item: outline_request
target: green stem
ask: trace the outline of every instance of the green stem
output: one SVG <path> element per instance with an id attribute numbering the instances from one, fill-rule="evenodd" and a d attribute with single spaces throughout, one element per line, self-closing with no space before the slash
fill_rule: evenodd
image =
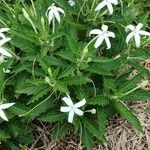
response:
<path id="1" fill-rule="evenodd" d="M 55 31 L 55 18 L 53 16 L 53 23 L 52 32 L 54 35 Z M 52 47 L 54 47 L 54 40 L 53 38 L 51 43 Z"/>

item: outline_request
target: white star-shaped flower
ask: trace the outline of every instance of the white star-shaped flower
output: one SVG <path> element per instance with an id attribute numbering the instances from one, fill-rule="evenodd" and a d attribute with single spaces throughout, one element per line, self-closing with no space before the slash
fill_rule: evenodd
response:
<path id="1" fill-rule="evenodd" d="M 8 28 L 1 28 L 0 31 L 0 36 L 1 38 L 5 38 L 6 37 L 3 32 L 6 32 L 10 29 Z"/>
<path id="2" fill-rule="evenodd" d="M 16 103 L 8 103 L 4 104 L 0 104 L 0 117 L 6 121 L 8 121 L 8 120 L 3 110 L 8 108 L 14 105 Z"/>
<path id="3" fill-rule="evenodd" d="M 67 97 L 63 97 L 62 100 L 69 106 L 64 107 L 66 106 L 62 106 L 60 109 L 61 112 L 69 112 L 68 118 L 68 122 L 72 123 L 73 122 L 74 114 L 76 114 L 80 116 L 82 116 L 84 112 L 78 108 L 81 107 L 84 105 L 85 105 L 86 101 L 85 99 L 84 99 L 79 102 L 75 104 L 74 105 L 69 95 L 67 93 Z"/>
<path id="4" fill-rule="evenodd" d="M 97 48 L 101 45 L 104 40 L 105 40 L 107 47 L 107 49 L 110 49 L 111 48 L 111 44 L 109 38 L 110 37 L 115 38 L 115 34 L 112 32 L 108 31 L 108 26 L 106 25 L 102 25 L 101 30 L 99 29 L 94 29 L 90 31 L 89 36 L 93 35 L 91 34 L 96 34 L 97 35 L 96 38 L 97 39 L 94 45 L 95 48 Z"/>
<path id="5" fill-rule="evenodd" d="M 134 36 L 135 44 L 136 42 L 136 47 L 140 47 L 141 39 L 140 40 L 140 35 L 150 36 L 150 33 L 142 30 L 141 29 L 143 26 L 144 25 L 140 23 L 136 26 L 132 25 L 128 25 L 126 28 L 127 31 L 129 29 L 133 32 L 129 33 L 129 34 L 126 38 L 126 42 L 128 45 L 128 43 Z"/>
<path id="6" fill-rule="evenodd" d="M 52 19 L 56 18 L 59 23 L 60 23 L 60 14 L 58 13 L 61 13 L 65 15 L 65 13 L 63 9 L 59 7 L 54 6 L 54 4 L 50 5 L 52 6 L 49 6 L 46 12 L 46 17 L 48 18 L 49 24 L 51 23 Z"/>
<path id="7" fill-rule="evenodd" d="M 100 10 L 104 7 L 107 6 L 107 7 L 109 11 L 110 16 L 112 13 L 113 15 L 113 6 L 111 5 L 115 4 L 113 5 L 118 5 L 118 0 L 103 0 L 95 9 L 95 11 L 99 11 Z"/>
<path id="8" fill-rule="evenodd" d="M 12 39 L 10 38 L 5 38 L 1 40 L 0 41 L 0 54 L 1 54 L 7 57 L 12 57 L 12 56 L 6 49 L 1 46 Z"/>

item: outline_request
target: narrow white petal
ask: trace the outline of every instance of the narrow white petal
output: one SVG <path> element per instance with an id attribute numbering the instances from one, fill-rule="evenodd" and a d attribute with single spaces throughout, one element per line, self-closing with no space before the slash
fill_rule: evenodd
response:
<path id="1" fill-rule="evenodd" d="M 5 38 L 5 34 L 4 34 L 0 32 L 0 36 L 1 38 Z"/>
<path id="2" fill-rule="evenodd" d="M 98 48 L 102 43 L 104 39 L 104 37 L 103 36 L 99 36 L 94 45 L 95 48 Z"/>
<path id="3" fill-rule="evenodd" d="M 125 29 L 131 29 L 129 30 L 133 31 L 135 30 L 135 26 L 131 25 L 129 25 L 125 27 L 127 28 Z"/>
<path id="4" fill-rule="evenodd" d="M 107 34 L 108 38 L 109 37 L 115 38 L 115 33 L 109 31 Z"/>
<path id="5" fill-rule="evenodd" d="M 109 38 L 107 37 L 105 37 L 105 41 L 107 46 L 107 49 L 110 49 L 111 48 L 111 44 Z"/>
<path id="6" fill-rule="evenodd" d="M 71 108 L 69 107 L 61 107 L 60 110 L 62 112 L 67 112 L 71 111 Z"/>
<path id="7" fill-rule="evenodd" d="M 104 30 L 106 32 L 108 30 L 108 26 L 103 24 L 101 28 L 103 32 Z"/>
<path id="8" fill-rule="evenodd" d="M 90 31 L 89 36 L 93 35 L 91 34 L 96 34 L 97 35 L 102 34 L 102 31 L 99 29 L 94 29 Z"/>
<path id="9" fill-rule="evenodd" d="M 85 106 L 86 100 L 84 99 L 74 105 L 76 108 L 82 107 L 84 104 Z"/>
<path id="10" fill-rule="evenodd" d="M 48 16 L 48 21 L 50 25 L 52 18 L 53 20 L 54 15 L 53 11 L 49 11 Z"/>
<path id="11" fill-rule="evenodd" d="M 130 40 L 134 35 L 134 33 L 132 31 L 126 38 L 126 43 L 128 44 Z"/>
<path id="12" fill-rule="evenodd" d="M 74 115 L 74 111 L 72 109 L 69 113 L 68 118 L 68 122 L 72 123 L 73 121 Z"/>
<path id="13" fill-rule="evenodd" d="M 69 95 L 67 94 L 68 97 L 63 97 L 62 100 L 69 106 L 73 106 L 73 103 Z"/>
<path id="14" fill-rule="evenodd" d="M 139 34 L 135 34 L 134 37 L 136 45 L 136 47 L 140 47 L 140 43 L 141 39 L 140 41 L 140 35 Z"/>
<path id="15" fill-rule="evenodd" d="M 137 32 L 139 33 L 139 34 L 147 36 L 150 36 L 150 32 L 145 31 L 141 30 Z"/>
<path id="16" fill-rule="evenodd" d="M 0 110 L 0 117 L 6 121 L 8 121 L 8 120 L 4 112 L 2 111 L 4 110 Z"/>
<path id="17" fill-rule="evenodd" d="M 111 3 L 107 3 L 107 5 L 109 12 L 110 15 L 113 14 L 113 7 Z"/>
<path id="18" fill-rule="evenodd" d="M 0 111 L 2 109 L 6 109 L 14 105 L 16 103 L 7 103 L 5 104 L 0 104 Z"/>
<path id="19" fill-rule="evenodd" d="M 1 54 L 8 57 L 12 57 L 12 56 L 8 51 L 1 47 L 0 48 L 0 54 Z"/>
<path id="20" fill-rule="evenodd" d="M 83 111 L 79 109 L 75 109 L 75 113 L 80 116 L 82 116 L 84 112 Z"/>
<path id="21" fill-rule="evenodd" d="M 106 2 L 103 0 L 95 9 L 95 11 L 99 11 L 100 10 L 104 7 L 106 6 Z"/>
<path id="22" fill-rule="evenodd" d="M 0 46 L 1 46 L 7 42 L 11 40 L 11 38 L 5 38 L 1 40 L 0 41 Z"/>
<path id="23" fill-rule="evenodd" d="M 11 29 L 8 28 L 2 28 L 1 27 L 0 32 L 6 32 Z"/>
<path id="24" fill-rule="evenodd" d="M 60 16 L 58 11 L 56 10 L 54 10 L 54 15 L 59 23 L 60 23 Z"/>
<path id="25" fill-rule="evenodd" d="M 118 0 L 109 0 L 110 2 L 111 3 L 115 5 L 118 5 Z"/>
<path id="26" fill-rule="evenodd" d="M 65 13 L 63 9 L 58 7 L 56 8 L 57 10 L 58 11 L 65 15 Z"/>
<path id="27" fill-rule="evenodd" d="M 137 30 L 140 30 L 143 26 L 142 22 L 141 24 L 140 22 L 136 27 Z"/>

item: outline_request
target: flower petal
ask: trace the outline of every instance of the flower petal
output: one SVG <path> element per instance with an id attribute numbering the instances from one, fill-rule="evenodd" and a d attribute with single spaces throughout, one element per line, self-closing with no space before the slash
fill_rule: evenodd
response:
<path id="1" fill-rule="evenodd" d="M 100 29 L 94 29 L 90 31 L 89 36 L 91 36 L 93 34 L 99 35 L 103 33 L 102 32 Z"/>
<path id="2" fill-rule="evenodd" d="M 140 36 L 137 32 L 134 36 L 135 41 L 136 45 L 136 47 L 140 47 L 140 41 L 141 43 Z"/>
<path id="3" fill-rule="evenodd" d="M 69 95 L 69 94 L 66 95 L 69 97 L 63 97 L 62 100 L 69 106 L 73 106 L 73 103 Z"/>
<path id="4" fill-rule="evenodd" d="M 95 9 L 95 11 L 99 11 L 100 10 L 104 7 L 106 6 L 106 2 L 104 1 L 102 1 Z"/>
<path id="5" fill-rule="evenodd" d="M 143 26 L 142 22 L 141 24 L 140 22 L 136 27 L 137 30 L 140 30 Z"/>
<path id="6" fill-rule="evenodd" d="M 0 54 L 1 54 L 8 57 L 12 57 L 12 56 L 8 51 L 1 47 L 0 48 Z"/>
<path id="7" fill-rule="evenodd" d="M 141 30 L 137 32 L 139 33 L 139 34 L 147 36 L 150 36 L 150 32 L 145 31 Z"/>
<path id="8" fill-rule="evenodd" d="M 108 30 L 108 26 L 103 24 L 101 28 L 103 32 L 104 30 L 106 32 Z"/>
<path id="9" fill-rule="evenodd" d="M 58 11 L 56 10 L 54 10 L 54 15 L 59 23 L 60 23 L 60 16 Z"/>
<path id="10" fill-rule="evenodd" d="M 104 39 L 104 37 L 103 36 L 99 36 L 96 41 L 94 45 L 95 48 L 97 49 L 102 43 Z"/>
<path id="11" fill-rule="evenodd" d="M 5 34 L 4 34 L 0 32 L 0 36 L 1 38 L 5 38 Z"/>
<path id="12" fill-rule="evenodd" d="M 1 40 L 0 41 L 0 46 L 1 46 L 7 42 L 11 40 L 11 38 L 5 38 Z"/>
<path id="13" fill-rule="evenodd" d="M 0 110 L 0 117 L 6 121 L 8 121 L 8 120 L 4 112 L 2 111 L 4 110 Z"/>
<path id="14" fill-rule="evenodd" d="M 129 26 L 126 26 L 126 30 L 129 29 L 132 31 L 136 30 L 135 29 L 135 26 L 131 25 L 127 25 Z"/>
<path id="15" fill-rule="evenodd" d="M 58 11 L 65 15 L 65 13 L 63 9 L 58 7 L 56 8 L 57 10 Z"/>
<path id="16" fill-rule="evenodd" d="M 84 98 L 83 100 L 82 100 L 74 105 L 77 109 L 78 108 L 84 105 L 85 105 L 86 101 Z"/>
<path id="17" fill-rule="evenodd" d="M 71 111 L 71 108 L 69 107 L 61 107 L 60 110 L 62 112 L 67 112 Z"/>
<path id="18" fill-rule="evenodd" d="M 126 41 L 127 45 L 130 40 L 134 35 L 134 33 L 132 31 L 126 38 Z"/>
<path id="19" fill-rule="evenodd" d="M 0 32 L 6 32 L 11 29 L 8 28 L 2 28 L 1 27 Z"/>
<path id="20" fill-rule="evenodd" d="M 111 48 L 111 44 L 109 38 L 107 37 L 105 37 L 105 41 L 107 46 L 107 49 L 110 49 Z"/>
<path id="21" fill-rule="evenodd" d="M 2 109 L 6 109 L 14 105 L 16 103 L 7 103 L 5 104 L 0 104 L 0 111 Z"/>
<path id="22" fill-rule="evenodd" d="M 109 37 L 115 38 L 115 33 L 111 32 L 108 32 L 107 35 Z"/>
<path id="23" fill-rule="evenodd" d="M 79 109 L 75 109 L 75 113 L 80 116 L 82 116 L 84 112 L 83 111 Z"/>
<path id="24" fill-rule="evenodd" d="M 109 12 L 110 15 L 113 14 L 113 7 L 111 3 L 107 3 L 107 5 Z"/>
<path id="25" fill-rule="evenodd" d="M 68 122 L 72 123 L 73 121 L 74 115 L 74 111 L 72 109 L 69 113 L 68 118 Z"/>
<path id="26" fill-rule="evenodd" d="M 49 25 L 51 22 L 51 21 L 54 17 L 54 15 L 53 10 L 52 10 L 48 12 L 48 19 Z"/>

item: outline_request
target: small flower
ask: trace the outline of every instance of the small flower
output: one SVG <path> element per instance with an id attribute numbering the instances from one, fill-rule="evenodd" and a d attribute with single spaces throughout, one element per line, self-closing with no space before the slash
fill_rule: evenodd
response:
<path id="1" fill-rule="evenodd" d="M 59 7 L 54 6 L 54 4 L 50 5 L 52 6 L 49 6 L 46 12 L 46 16 L 48 19 L 50 25 L 52 19 L 56 18 L 59 23 L 60 23 L 60 13 L 59 15 L 60 12 L 65 15 L 65 13 L 63 9 Z"/>
<path id="2" fill-rule="evenodd" d="M 71 7 L 73 7 L 75 5 L 75 1 L 73 0 L 69 0 L 68 2 Z"/>
<path id="3" fill-rule="evenodd" d="M 82 116 L 84 112 L 78 108 L 81 107 L 84 105 L 85 105 L 86 101 L 85 99 L 84 99 L 79 102 L 75 104 L 74 105 L 69 95 L 67 93 L 67 97 L 63 97 L 62 100 L 69 106 L 64 107 L 66 106 L 62 106 L 60 109 L 61 112 L 69 112 L 68 118 L 68 122 L 72 123 L 73 122 L 74 114 L 76 114 L 80 116 Z"/>
<path id="4" fill-rule="evenodd" d="M 12 39 L 10 38 L 5 38 L 1 40 L 0 41 L 0 54 L 1 54 L 7 57 L 12 57 L 12 56 L 6 49 L 1 46 Z"/>
<path id="5" fill-rule="evenodd" d="M 14 105 L 16 103 L 7 103 L 5 104 L 0 104 L 0 117 L 6 121 L 8 121 L 8 120 L 3 110 L 4 109 L 6 109 Z"/>
<path id="6" fill-rule="evenodd" d="M 1 38 L 5 38 L 5 36 L 3 32 L 6 32 L 10 29 L 8 28 L 1 28 L 0 31 L 0 36 Z"/>
<path id="7" fill-rule="evenodd" d="M 112 13 L 113 15 L 113 9 L 112 4 L 117 5 L 118 5 L 118 0 L 103 0 L 95 9 L 95 11 L 99 11 L 100 10 L 104 7 L 107 6 L 107 7 L 109 11 L 110 16 Z"/>
<path id="8" fill-rule="evenodd" d="M 96 38 L 97 39 L 94 45 L 95 48 L 97 48 L 101 45 L 104 40 L 105 40 L 107 47 L 107 49 L 110 49 L 111 48 L 111 44 L 109 38 L 110 37 L 115 38 L 115 34 L 112 32 L 108 31 L 108 26 L 106 25 L 102 25 L 101 29 L 103 30 L 97 29 L 95 29 L 91 30 L 89 35 L 91 36 L 92 34 L 96 34 L 97 35 Z"/>
<path id="9" fill-rule="evenodd" d="M 140 47 L 141 39 L 140 40 L 140 35 L 150 36 L 150 33 L 142 30 L 140 30 L 143 26 L 144 25 L 140 23 L 136 26 L 132 25 L 128 25 L 126 28 L 126 30 L 129 29 L 133 32 L 129 33 L 129 34 L 126 39 L 126 43 L 129 44 L 127 43 L 131 40 L 130 39 L 134 37 L 135 43 L 136 43 L 136 47 Z"/>

